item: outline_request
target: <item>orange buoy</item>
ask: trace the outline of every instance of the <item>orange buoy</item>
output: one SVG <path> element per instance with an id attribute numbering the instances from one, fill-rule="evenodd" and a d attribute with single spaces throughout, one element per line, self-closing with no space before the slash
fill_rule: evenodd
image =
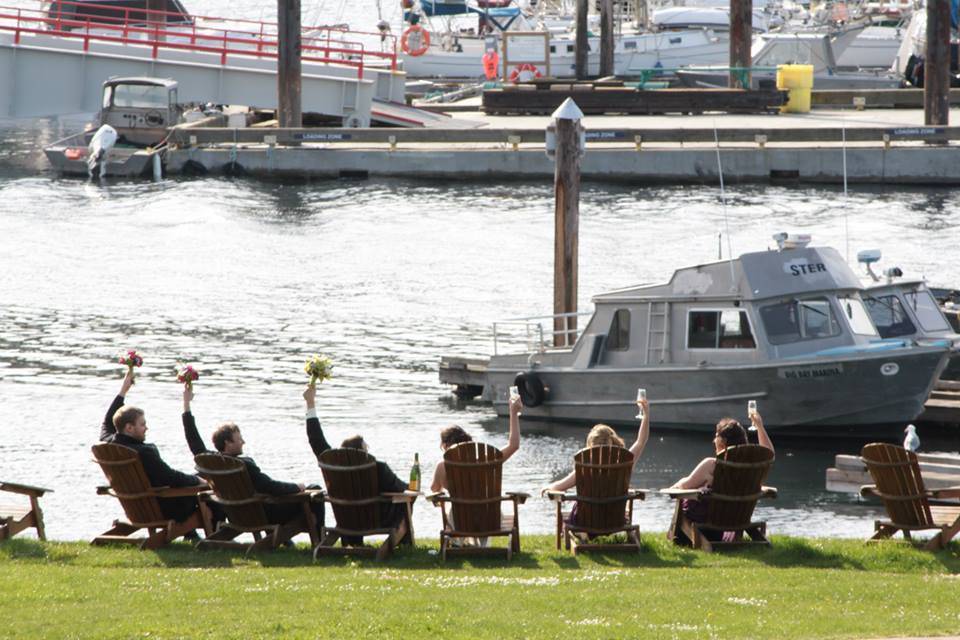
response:
<path id="1" fill-rule="evenodd" d="M 510 82 L 516 83 L 517 81 L 523 82 L 542 77 L 542 75 L 538 68 L 534 65 L 529 63 L 523 63 L 515 67 L 514 67 L 509 77 Z"/>
<path id="2" fill-rule="evenodd" d="M 430 37 L 429 32 L 419 25 L 415 24 L 408 27 L 401 37 L 401 47 L 404 52 L 411 56 L 415 57 L 423 55 L 428 49 L 430 44 Z"/>
<path id="3" fill-rule="evenodd" d="M 489 49 L 483 55 L 482 60 L 485 76 L 487 80 L 492 80 L 496 79 L 499 65 L 499 55 L 495 49 Z"/>

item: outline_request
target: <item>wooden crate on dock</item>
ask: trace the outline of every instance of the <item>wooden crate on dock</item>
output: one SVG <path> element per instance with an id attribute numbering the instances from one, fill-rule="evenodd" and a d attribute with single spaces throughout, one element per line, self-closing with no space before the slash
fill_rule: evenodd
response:
<path id="1" fill-rule="evenodd" d="M 483 91 L 482 109 L 489 114 L 550 114 L 567 98 L 573 98 L 584 114 L 618 113 L 635 114 L 688 113 L 697 114 L 708 112 L 759 113 L 777 112 L 786 100 L 787 92 L 775 90 L 707 89 L 675 89 L 645 90 L 628 87 L 565 83 L 544 85 L 515 85 Z"/>

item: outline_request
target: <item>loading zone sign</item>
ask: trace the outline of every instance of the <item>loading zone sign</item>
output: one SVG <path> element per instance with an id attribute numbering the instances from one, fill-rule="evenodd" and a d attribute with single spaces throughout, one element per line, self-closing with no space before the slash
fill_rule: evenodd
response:
<path id="1" fill-rule="evenodd" d="M 841 363 L 819 366 L 815 365 L 784 368 L 778 368 L 777 372 L 778 378 L 789 380 L 800 380 L 826 378 L 841 376 L 843 373 L 843 367 Z"/>

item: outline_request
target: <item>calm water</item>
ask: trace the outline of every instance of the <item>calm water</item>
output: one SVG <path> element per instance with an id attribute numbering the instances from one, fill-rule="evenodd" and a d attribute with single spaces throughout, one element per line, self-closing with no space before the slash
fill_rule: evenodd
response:
<path id="1" fill-rule="evenodd" d="M 180 390 L 171 371 L 177 361 L 194 363 L 202 372 L 193 409 L 205 436 L 223 419 L 239 422 L 251 453 L 265 471 L 280 479 L 318 483 L 320 475 L 303 433 L 302 362 L 315 351 L 329 354 L 336 364 L 335 379 L 320 388 L 319 409 L 328 438 L 335 442 L 359 431 L 370 442 L 372 452 L 404 476 L 418 451 L 428 480 L 440 455 L 437 432 L 449 423 L 460 423 L 477 438 L 502 447 L 507 429 L 487 405 L 458 403 L 436 378 L 440 354 L 489 354 L 491 321 L 550 312 L 552 301 L 552 189 L 550 184 L 443 183 L 387 180 L 268 183 L 220 178 L 96 184 L 51 175 L 39 150 L 43 144 L 80 128 L 81 119 L 63 119 L 0 124 L 0 478 L 55 488 L 44 501 L 49 534 L 56 539 L 89 538 L 122 514 L 114 501 L 93 495 L 103 475 L 89 459 L 102 415 L 119 386 L 122 369 L 111 360 L 120 349 L 137 348 L 147 361 L 129 399 L 146 409 L 151 439 L 171 464 L 187 471 L 193 466 L 180 426 Z M 853 190 L 846 201 L 837 190 L 730 187 L 727 212 L 734 253 L 767 248 L 772 233 L 783 230 L 813 233 L 816 241 L 845 251 L 848 225 L 851 250 L 882 247 L 886 265 L 899 264 L 908 276 L 926 275 L 933 283 L 960 283 L 956 256 L 959 195 L 946 189 Z M 665 279 L 680 266 L 717 257 L 717 233 L 727 225 L 716 187 L 639 187 L 587 184 L 583 189 L 580 248 L 580 306 L 588 310 L 590 295 L 615 287 Z M 860 443 L 776 439 L 778 460 L 770 479 L 782 497 L 759 510 L 774 532 L 865 537 L 877 512 L 849 497 L 824 492 L 824 472 L 837 452 L 857 452 Z M 523 447 L 505 467 L 504 488 L 532 492 L 567 472 L 587 428 L 523 423 Z M 655 488 L 669 485 L 712 451 L 709 436 L 654 433 L 635 473 L 634 485 Z M 664 531 L 670 519 L 670 502 L 655 496 L 641 504 L 637 518 L 643 530 Z M 551 504 L 534 498 L 521 511 L 522 529 L 547 533 L 552 525 Z M 420 504 L 415 515 L 419 534 L 436 537 L 440 521 L 435 509 Z M 958 435 L 920 433 L 926 448 L 957 451 Z M 259 3 L 230 3 L 239 16 L 261 18 Z M 186 2 L 193 12 L 217 13 L 212 2 Z M 305 11 L 351 19 L 305 2 Z"/>

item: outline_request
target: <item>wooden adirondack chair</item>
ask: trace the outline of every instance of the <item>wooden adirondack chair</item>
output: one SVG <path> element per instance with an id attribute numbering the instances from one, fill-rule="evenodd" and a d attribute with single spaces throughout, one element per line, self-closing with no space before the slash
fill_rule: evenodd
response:
<path id="1" fill-rule="evenodd" d="M 862 447 L 861 456 L 875 484 L 861 487 L 861 495 L 878 497 L 883 501 L 889 521 L 875 521 L 875 533 L 868 541 L 873 542 L 889 538 L 901 530 L 905 539 L 910 540 L 912 531 L 933 530 L 938 531 L 924 547 L 929 550 L 942 549 L 960 530 L 960 505 L 955 504 L 939 505 L 931 504 L 931 500 L 960 499 L 960 486 L 934 490 L 926 489 L 920 471 L 916 454 L 898 446 L 884 443 L 873 443 Z"/>
<path id="2" fill-rule="evenodd" d="M 449 553 L 500 553 L 504 550 L 475 545 L 450 546 L 453 539 L 463 542 L 468 538 L 482 539 L 491 537 L 509 536 L 509 544 L 506 549 L 507 560 L 511 559 L 513 553 L 520 551 L 518 516 L 518 505 L 524 503 L 530 495 L 513 491 L 501 495 L 502 453 L 491 445 L 472 442 L 458 444 L 446 450 L 444 457 L 444 466 L 449 494 L 437 493 L 427 497 L 430 502 L 441 508 L 443 527 L 441 534 L 441 556 L 444 561 Z M 513 506 L 513 517 L 504 517 L 501 511 L 501 502 L 511 502 Z M 450 505 L 449 511 L 444 507 Z"/>
<path id="3" fill-rule="evenodd" d="M 414 546 L 414 537 L 412 521 L 412 507 L 417 497 L 416 493 L 380 493 L 378 484 L 377 461 L 373 456 L 359 449 L 344 448 L 327 450 L 320 456 L 319 465 L 323 473 L 326 490 L 320 497 L 331 505 L 336 523 L 335 527 L 323 527 L 320 541 L 314 549 L 314 556 L 337 554 L 375 555 L 377 560 L 384 560 L 409 533 L 409 545 Z M 337 540 L 346 537 L 363 537 L 373 535 L 387 535 L 386 540 L 377 548 L 361 546 L 335 546 Z M 382 522 L 381 505 L 401 503 L 405 505 L 405 516 L 397 525 Z"/>
<path id="4" fill-rule="evenodd" d="M 195 463 L 198 474 L 208 482 L 213 493 L 201 494 L 201 500 L 219 504 L 228 518 L 215 532 L 198 543 L 197 548 L 235 548 L 244 549 L 246 554 L 264 549 L 274 549 L 303 531 L 309 534 L 312 548 L 318 543 L 315 518 L 310 506 L 313 492 L 304 492 L 280 496 L 270 496 L 256 493 L 251 479 L 243 462 L 235 458 L 214 453 L 207 453 L 195 455 Z M 283 523 L 269 523 L 266 506 L 284 504 L 299 504 L 302 508 L 295 518 Z M 254 540 L 250 543 L 238 542 L 234 539 L 243 533 L 251 533 Z"/>
<path id="5" fill-rule="evenodd" d="M 0 491 L 29 496 L 30 507 L 19 504 L 0 504 L 0 541 L 11 537 L 30 527 L 35 527 L 39 540 L 46 540 L 42 511 L 39 504 L 39 498 L 53 490 L 21 484 L 0 481 Z"/>
<path id="6" fill-rule="evenodd" d="M 634 502 L 645 498 L 645 491 L 629 489 L 634 462 L 634 455 L 624 447 L 606 445 L 581 449 L 574 457 L 576 480 L 576 494 L 568 494 L 557 491 L 547 491 L 548 498 L 556 503 L 556 547 L 560 550 L 562 538 L 568 551 L 572 548 L 575 555 L 581 550 L 613 551 L 618 550 L 640 551 L 639 526 L 632 523 Z M 588 541 L 596 536 L 617 534 L 626 533 L 627 541 L 619 544 L 595 544 Z M 575 509 L 565 518 L 562 509 L 564 502 L 575 502 Z"/>
<path id="7" fill-rule="evenodd" d="M 762 498 L 775 498 L 778 490 L 762 485 L 774 460 L 774 452 L 762 446 L 748 444 L 729 447 L 717 457 L 712 486 L 709 491 L 677 489 L 666 489 L 661 491 L 677 500 L 675 511 L 668 538 L 678 543 L 690 542 L 692 546 L 708 552 L 718 549 L 746 546 L 770 546 L 769 541 L 766 537 L 766 522 L 751 520 L 758 500 Z M 682 511 L 680 499 L 704 500 L 708 500 L 704 522 L 694 522 Z M 734 540 L 725 540 L 724 532 L 730 532 L 726 535 Z M 742 539 L 745 533 L 749 540 Z"/>
<path id="8" fill-rule="evenodd" d="M 199 528 L 203 528 L 207 536 L 213 532 L 209 509 L 201 502 L 198 510 L 183 523 L 164 517 L 157 498 L 169 498 L 195 496 L 208 489 L 206 485 L 173 488 L 151 486 L 136 451 L 125 446 L 109 443 L 104 443 L 92 446 L 95 460 L 101 467 L 110 485 L 98 488 L 97 495 L 110 495 L 118 499 L 129 521 L 115 520 L 112 528 L 95 538 L 91 544 L 98 545 L 111 543 L 136 544 L 142 549 L 154 549 L 167 545 L 175 539 Z M 142 529 L 146 529 L 147 537 L 132 537 Z"/>

